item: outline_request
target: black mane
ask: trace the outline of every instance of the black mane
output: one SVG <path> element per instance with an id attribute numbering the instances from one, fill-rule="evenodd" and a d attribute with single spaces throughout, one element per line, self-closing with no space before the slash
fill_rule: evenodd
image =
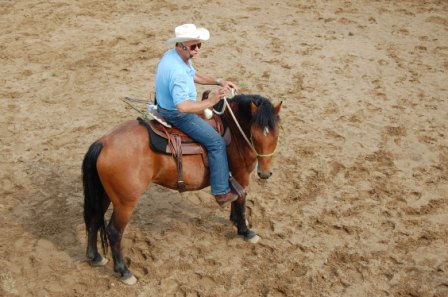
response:
<path id="1" fill-rule="evenodd" d="M 277 125 L 279 121 L 279 117 L 275 113 L 274 106 L 268 99 L 263 97 L 259 95 L 250 95 L 240 94 L 232 98 L 232 100 L 236 101 L 239 107 L 239 111 L 245 118 L 250 119 L 251 123 L 255 125 L 260 128 L 265 128 L 274 129 Z M 258 108 L 257 112 L 254 117 L 252 117 L 251 108 L 251 103 L 254 103 Z"/>

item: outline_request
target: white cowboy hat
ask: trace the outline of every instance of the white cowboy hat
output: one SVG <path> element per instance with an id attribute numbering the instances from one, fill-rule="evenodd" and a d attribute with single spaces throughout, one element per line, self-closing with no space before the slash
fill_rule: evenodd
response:
<path id="1" fill-rule="evenodd" d="M 208 30 L 204 28 L 198 28 L 193 24 L 184 24 L 175 28 L 175 35 L 177 36 L 166 41 L 167 46 L 168 45 L 172 45 L 178 42 L 182 42 L 186 41 L 195 40 L 207 41 L 209 39 L 210 35 Z"/>

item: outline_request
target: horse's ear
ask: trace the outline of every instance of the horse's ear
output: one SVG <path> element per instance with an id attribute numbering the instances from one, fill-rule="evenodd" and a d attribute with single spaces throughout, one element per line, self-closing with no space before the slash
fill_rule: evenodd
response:
<path id="1" fill-rule="evenodd" d="M 282 101 L 274 107 L 275 114 L 278 115 L 280 111 L 282 103 Z"/>
<path id="2" fill-rule="evenodd" d="M 251 103 L 251 112 L 252 116 L 255 116 L 256 112 L 257 114 L 258 106 L 252 102 Z"/>

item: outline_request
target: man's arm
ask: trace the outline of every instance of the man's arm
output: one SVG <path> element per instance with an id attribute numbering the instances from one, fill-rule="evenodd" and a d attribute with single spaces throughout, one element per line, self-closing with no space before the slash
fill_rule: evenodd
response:
<path id="1" fill-rule="evenodd" d="M 197 101 L 189 101 L 191 100 L 184 101 L 176 105 L 176 106 L 180 112 L 191 113 L 196 113 L 201 112 L 207 108 L 210 108 L 216 104 L 222 99 L 223 99 L 226 93 L 227 89 L 222 87 L 217 91 L 212 91 L 209 95 L 209 96 L 207 100 Z"/>
<path id="2" fill-rule="evenodd" d="M 203 74 L 197 73 L 196 73 L 194 78 L 194 82 L 199 84 L 206 85 L 220 85 L 219 83 L 223 80 L 216 79 L 212 77 Z"/>
<path id="3" fill-rule="evenodd" d="M 239 91 L 239 89 L 233 82 L 224 80 L 222 79 L 216 79 L 212 77 L 202 74 L 196 72 L 194 79 L 194 82 L 199 84 L 206 85 L 217 85 L 223 87 L 236 89 L 234 90 Z"/>

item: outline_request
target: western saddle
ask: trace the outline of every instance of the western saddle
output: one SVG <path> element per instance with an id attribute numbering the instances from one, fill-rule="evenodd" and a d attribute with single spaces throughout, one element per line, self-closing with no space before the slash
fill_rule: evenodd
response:
<path id="1" fill-rule="evenodd" d="M 147 128 L 150 138 L 150 145 L 152 150 L 160 153 L 172 155 L 176 162 L 178 174 L 178 179 L 177 183 L 179 192 L 182 192 L 186 190 L 183 176 L 182 155 L 192 155 L 199 154 L 201 155 L 205 166 L 208 167 L 208 163 L 207 152 L 204 146 L 196 142 L 183 132 L 177 128 L 169 126 L 161 115 L 157 111 L 156 109 L 149 109 L 148 114 L 154 119 L 146 119 L 138 118 L 139 123 Z M 230 144 L 230 135 L 229 131 L 224 131 L 224 127 L 221 118 L 214 113 L 212 119 L 206 119 L 203 115 L 199 115 L 216 130 L 220 135 L 224 137 L 226 144 Z"/>

